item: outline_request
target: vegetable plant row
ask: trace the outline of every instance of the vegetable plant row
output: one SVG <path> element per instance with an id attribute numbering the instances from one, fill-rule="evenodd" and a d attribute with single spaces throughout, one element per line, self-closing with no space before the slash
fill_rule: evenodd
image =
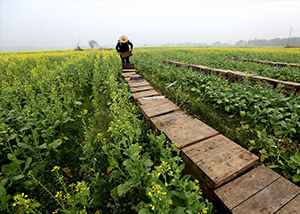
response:
<path id="1" fill-rule="evenodd" d="M 162 49 L 141 49 L 136 55 L 135 59 L 138 65 L 138 70 L 154 85 L 162 90 L 182 106 L 193 106 L 193 103 L 203 103 L 211 108 L 213 112 L 221 117 L 223 115 L 237 122 L 236 129 L 235 138 L 239 138 L 240 133 L 250 133 L 244 142 L 239 142 L 249 149 L 260 155 L 260 160 L 268 166 L 275 169 L 296 183 L 300 181 L 300 155 L 299 151 L 300 125 L 299 119 L 300 115 L 300 97 L 287 97 L 280 93 L 279 89 L 270 90 L 260 85 L 252 86 L 247 80 L 244 84 L 234 83 L 213 75 L 206 75 L 189 70 L 186 68 L 177 68 L 173 66 L 169 66 L 162 63 L 165 58 L 178 59 L 182 57 L 189 63 L 197 61 L 197 58 L 205 62 L 205 57 L 219 59 L 221 67 L 224 54 L 222 48 L 212 50 L 213 53 L 209 53 L 209 49 L 183 48 L 182 49 L 166 48 Z M 197 109 L 192 112 L 197 115 Z M 225 52 L 229 51 L 227 48 Z"/>
<path id="2" fill-rule="evenodd" d="M 233 57 L 255 59 L 278 62 L 284 62 L 296 64 L 300 64 L 299 60 L 300 58 L 300 49 L 269 48 L 224 48 L 178 48 L 174 47 L 167 50 L 161 50 L 160 54 L 164 54 L 166 57 L 162 60 L 173 60 L 189 64 L 209 66 L 208 67 L 224 69 L 235 71 L 239 71 L 251 74 L 256 74 L 260 76 L 281 80 L 295 82 L 300 82 L 300 67 L 278 67 L 265 64 L 259 64 L 251 62 L 237 61 L 230 58 Z M 170 54 L 170 50 L 177 54 Z"/>
<path id="3" fill-rule="evenodd" d="M 255 59 L 243 59 L 236 57 L 232 57 L 232 59 L 237 60 L 243 61 L 247 62 L 246 61 L 258 63 L 272 65 L 272 66 L 285 67 L 300 67 L 300 65 L 295 64 L 291 63 L 287 63 L 277 62 L 266 61 Z"/>
<path id="4" fill-rule="evenodd" d="M 166 141 L 165 135 L 155 136 L 143 122 L 139 108 L 133 103 L 127 84 L 122 81 L 118 54 L 113 51 L 85 51 L 79 52 L 66 50 L 62 51 L 11 53 L 2 53 L 0 63 L 1 75 L 0 122 L 0 160 L 1 164 L 0 185 L 0 213 L 154 213 L 211 213 L 213 208 L 211 203 L 204 199 L 196 181 L 189 180 L 190 176 L 181 174 L 184 167 L 175 145 Z"/>

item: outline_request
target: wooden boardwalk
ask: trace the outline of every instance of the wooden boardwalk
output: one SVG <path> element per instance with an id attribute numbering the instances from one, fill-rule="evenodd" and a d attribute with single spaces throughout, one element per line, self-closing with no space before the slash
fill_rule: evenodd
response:
<path id="1" fill-rule="evenodd" d="M 123 69 L 122 77 L 129 85 L 134 100 L 138 103 L 146 121 L 154 131 L 163 131 L 169 140 L 174 142 L 181 151 L 182 158 L 186 165 L 185 172 L 191 174 L 193 178 L 198 179 L 204 195 L 214 203 L 220 213 L 254 214 L 276 213 L 280 214 L 291 213 L 300 213 L 300 188 L 294 184 L 273 171 L 262 165 L 257 167 L 259 159 L 258 157 L 221 134 L 201 121 L 190 117 L 182 112 L 176 105 L 153 89 L 149 83 L 136 73 L 136 69 Z"/>

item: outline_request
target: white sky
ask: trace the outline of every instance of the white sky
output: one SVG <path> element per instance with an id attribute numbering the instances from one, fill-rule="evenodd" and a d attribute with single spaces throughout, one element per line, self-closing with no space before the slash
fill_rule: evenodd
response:
<path id="1" fill-rule="evenodd" d="M 159 1 L 155 0 L 149 1 L 112 1 L 48 0 L 32 1 L 0 0 L 0 47 L 9 46 L 28 46 L 72 48 L 80 41 L 82 46 L 88 46 L 88 41 L 94 38 L 101 46 L 114 47 L 120 35 L 125 34 L 136 45 L 193 42 L 210 44 L 217 41 L 235 44 L 238 40 L 283 38 L 287 38 L 289 34 L 291 25 L 293 28 L 292 37 L 300 36 L 300 1 L 274 1 L 270 0 L 260 1 L 226 1 L 205 1 L 201 0 L 187 1 Z"/>

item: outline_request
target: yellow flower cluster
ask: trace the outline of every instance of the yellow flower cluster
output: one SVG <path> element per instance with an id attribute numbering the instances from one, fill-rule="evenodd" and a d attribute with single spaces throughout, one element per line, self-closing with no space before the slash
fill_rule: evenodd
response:
<path id="1" fill-rule="evenodd" d="M 22 205 L 26 207 L 27 208 L 29 208 L 31 204 L 36 200 L 34 199 L 30 199 L 27 197 L 29 196 L 23 193 L 21 194 L 19 194 L 14 197 L 14 201 L 15 201 L 13 204 L 13 206 Z"/>
<path id="2" fill-rule="evenodd" d="M 58 166 L 57 166 L 53 167 L 54 168 L 50 171 L 52 172 L 57 171 L 61 168 Z"/>
<path id="3" fill-rule="evenodd" d="M 80 193 L 81 194 L 86 194 L 87 192 L 87 190 L 88 192 L 90 188 L 88 187 L 87 186 L 85 182 L 83 181 L 81 182 L 77 182 L 77 185 L 75 187 L 75 191 Z"/>

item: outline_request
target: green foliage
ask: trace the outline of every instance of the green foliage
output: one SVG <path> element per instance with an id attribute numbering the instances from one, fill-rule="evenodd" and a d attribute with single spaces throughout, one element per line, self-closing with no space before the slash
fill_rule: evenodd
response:
<path id="1" fill-rule="evenodd" d="M 293 169 L 289 163 L 289 157 L 294 154 L 299 149 L 300 125 L 299 121 L 300 113 L 300 96 L 294 96 L 287 97 L 281 93 L 280 88 L 272 89 L 268 89 L 268 87 L 262 87 L 263 83 L 253 86 L 246 80 L 245 84 L 234 83 L 214 75 L 207 75 L 195 72 L 185 67 L 179 68 L 162 63 L 163 60 L 173 60 L 193 64 L 201 64 L 209 67 L 244 71 L 242 72 L 249 72 L 264 71 L 267 65 L 249 64 L 232 61 L 225 57 L 234 54 L 239 56 L 242 54 L 248 54 L 267 57 L 270 61 L 272 56 L 275 62 L 276 57 L 273 52 L 262 49 L 248 50 L 217 48 L 163 48 L 158 51 L 153 49 L 141 50 L 137 55 L 138 69 L 144 77 L 148 79 L 154 87 L 157 87 L 166 94 L 178 105 L 187 112 L 191 111 L 194 116 L 208 118 L 198 113 L 204 110 L 191 109 L 199 103 L 199 106 L 209 106 L 212 110 L 201 114 L 207 114 L 211 111 L 212 116 L 220 122 L 222 127 L 226 134 L 227 120 L 238 123 L 234 126 L 235 133 L 230 135 L 238 140 L 243 132 L 245 137 L 240 140 L 242 145 L 246 147 L 253 152 L 260 156 L 261 163 L 265 163 L 268 166 L 275 169 L 286 177 L 290 179 L 298 172 Z M 282 52 L 282 55 L 277 55 L 284 61 L 291 61 L 297 53 L 283 53 L 284 51 L 277 49 L 271 50 L 275 52 Z M 288 68 L 290 76 L 295 75 L 299 75 L 299 70 Z M 285 70 L 285 68 L 274 68 L 268 67 L 277 71 Z M 220 126 L 214 122 L 211 123 L 215 126 Z M 224 123 L 223 116 L 227 117 Z M 267 68 L 266 73 L 270 73 Z M 295 80 L 295 77 L 290 78 Z M 248 136 L 252 137 L 247 139 Z"/>
<path id="2" fill-rule="evenodd" d="M 213 205 L 203 198 L 197 184 L 182 177 L 183 166 L 175 146 L 167 142 L 162 134 L 157 137 L 151 133 L 146 125 L 141 119 L 139 107 L 134 104 L 126 83 L 121 79 L 118 55 L 111 50 L 78 52 L 70 51 L 15 54 L 6 54 L 1 57 L 0 64 L 1 71 L 0 122 L 0 161 L 1 165 L 0 182 L 0 213 L 126 213 L 141 212 L 152 204 L 154 199 L 147 195 L 147 190 L 153 188 L 154 182 L 162 186 L 169 197 L 174 203 L 156 205 L 155 213 L 161 210 L 169 210 L 175 213 L 183 212 L 197 213 L 203 211 L 210 213 Z M 158 177 L 151 177 L 167 164 L 173 171 L 163 173 Z M 176 194 L 181 194 L 182 198 L 177 198 Z M 187 183 L 189 187 L 183 186 Z M 177 156 L 173 157 L 174 152 Z"/>

